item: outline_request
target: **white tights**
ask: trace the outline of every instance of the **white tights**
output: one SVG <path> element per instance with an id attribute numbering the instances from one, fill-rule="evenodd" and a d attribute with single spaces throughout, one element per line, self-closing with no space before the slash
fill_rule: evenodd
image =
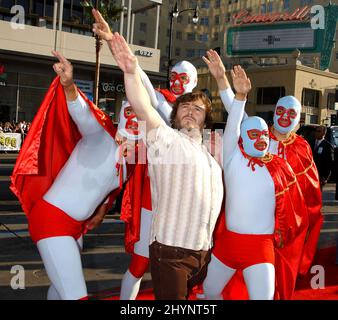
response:
<path id="1" fill-rule="evenodd" d="M 253 265 L 243 270 L 243 275 L 249 294 L 250 300 L 273 300 L 275 288 L 275 269 L 273 265 L 269 263 L 262 263 L 260 264 Z M 209 300 L 223 300 L 222 291 L 231 278 L 235 274 L 236 270 L 229 267 L 224 264 L 212 254 L 212 256 L 208 268 L 207 276 L 203 283 L 203 287 L 205 298 Z"/>
<path id="2" fill-rule="evenodd" d="M 37 244 L 39 252 L 44 264 L 46 271 L 51 283 L 47 296 L 48 300 L 77 300 L 87 296 L 87 291 L 84 277 L 82 269 L 81 256 L 82 244 L 83 240 L 81 236 L 77 241 L 72 237 L 68 236 L 63 236 L 59 237 L 53 237 L 40 240 Z"/>

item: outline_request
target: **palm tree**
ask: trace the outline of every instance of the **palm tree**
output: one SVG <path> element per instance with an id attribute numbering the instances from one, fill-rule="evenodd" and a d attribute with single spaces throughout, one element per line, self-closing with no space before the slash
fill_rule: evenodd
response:
<path id="1" fill-rule="evenodd" d="M 92 9 L 95 8 L 99 10 L 105 20 L 106 20 L 112 29 L 113 22 L 119 20 L 123 8 L 117 5 L 116 4 L 116 0 L 95 0 L 95 7 L 91 0 L 87 1 L 80 2 L 85 9 L 87 17 L 90 21 L 91 25 L 94 21 L 92 14 Z M 98 107 L 99 76 L 100 78 L 100 51 L 103 43 L 98 36 L 95 36 L 96 42 L 96 63 L 95 72 L 94 95 L 94 102 Z"/>

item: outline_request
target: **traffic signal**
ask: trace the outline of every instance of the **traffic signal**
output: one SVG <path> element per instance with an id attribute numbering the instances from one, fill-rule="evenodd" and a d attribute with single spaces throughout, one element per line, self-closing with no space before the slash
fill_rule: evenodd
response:
<path id="1" fill-rule="evenodd" d="M 333 126 L 337 125 L 337 115 L 335 114 L 331 114 L 331 126 Z"/>

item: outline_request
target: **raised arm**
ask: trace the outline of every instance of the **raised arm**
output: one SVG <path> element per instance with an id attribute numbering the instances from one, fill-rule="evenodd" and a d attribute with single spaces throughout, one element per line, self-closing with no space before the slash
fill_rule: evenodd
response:
<path id="1" fill-rule="evenodd" d="M 218 53 L 214 50 L 207 50 L 207 57 L 201 57 L 207 65 L 211 74 L 215 79 L 217 83 L 219 91 L 220 97 L 224 106 L 226 110 L 229 114 L 235 95 L 231 87 L 226 74 L 226 70 L 224 65 Z M 246 113 L 244 115 L 244 119 L 248 117 Z"/>
<path id="2" fill-rule="evenodd" d="M 138 70 L 138 62 L 136 56 L 133 54 L 125 40 L 120 34 L 114 32 L 111 44 L 112 53 L 117 63 L 123 72 L 127 98 L 133 108 L 138 120 L 146 122 L 146 130 L 147 132 L 160 126 L 164 122 L 156 111 L 151 105 L 149 96 L 141 80 Z"/>
<path id="3" fill-rule="evenodd" d="M 60 82 L 64 88 L 64 92 L 66 97 L 68 110 L 73 120 L 76 124 L 82 136 L 87 136 L 104 130 L 93 115 L 84 99 L 79 95 L 77 88 L 73 80 L 73 67 L 69 61 L 60 53 L 52 50 L 52 54 L 60 61 L 53 65 L 53 68 L 56 74 L 60 76 Z"/>
<path id="4" fill-rule="evenodd" d="M 226 166 L 237 146 L 240 135 L 240 127 L 244 112 L 247 95 L 251 89 L 251 84 L 250 80 L 246 75 L 245 71 L 239 66 L 235 66 L 231 73 L 233 81 L 234 86 L 237 92 L 233 101 L 225 129 L 223 139 L 223 161 L 224 167 Z"/>
<path id="5" fill-rule="evenodd" d="M 158 98 L 156 91 L 153 86 L 147 74 L 143 71 L 139 65 L 137 65 L 137 70 L 144 86 L 149 96 L 151 104 L 161 115 L 165 122 L 170 123 L 170 114 L 172 110 L 168 103 L 164 103 L 161 99 Z M 113 42 L 113 35 L 108 24 L 101 15 L 99 11 L 93 9 L 92 12 L 95 19 L 95 23 L 93 25 L 93 32 L 97 35 L 102 39 L 106 41 L 109 48 L 114 56 L 113 47 L 114 43 Z"/>

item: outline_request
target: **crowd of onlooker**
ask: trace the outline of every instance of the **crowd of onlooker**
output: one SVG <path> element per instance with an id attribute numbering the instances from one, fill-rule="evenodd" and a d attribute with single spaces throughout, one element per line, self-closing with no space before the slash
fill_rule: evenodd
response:
<path id="1" fill-rule="evenodd" d="M 11 122 L 0 122 L 0 133 L 20 133 L 22 136 L 23 139 L 27 134 L 32 123 L 24 121 L 17 122 L 13 121 Z"/>
<path id="2" fill-rule="evenodd" d="M 30 128 L 31 124 L 30 122 L 23 121 L 17 122 L 13 121 L 11 122 L 7 121 L 9 122 L 0 122 L 0 134 L 5 133 L 17 133 L 21 135 L 21 143 L 23 142 Z M 0 151 L 3 152 L 7 153 L 7 151 Z M 18 150 L 15 151 L 18 152 Z"/>

